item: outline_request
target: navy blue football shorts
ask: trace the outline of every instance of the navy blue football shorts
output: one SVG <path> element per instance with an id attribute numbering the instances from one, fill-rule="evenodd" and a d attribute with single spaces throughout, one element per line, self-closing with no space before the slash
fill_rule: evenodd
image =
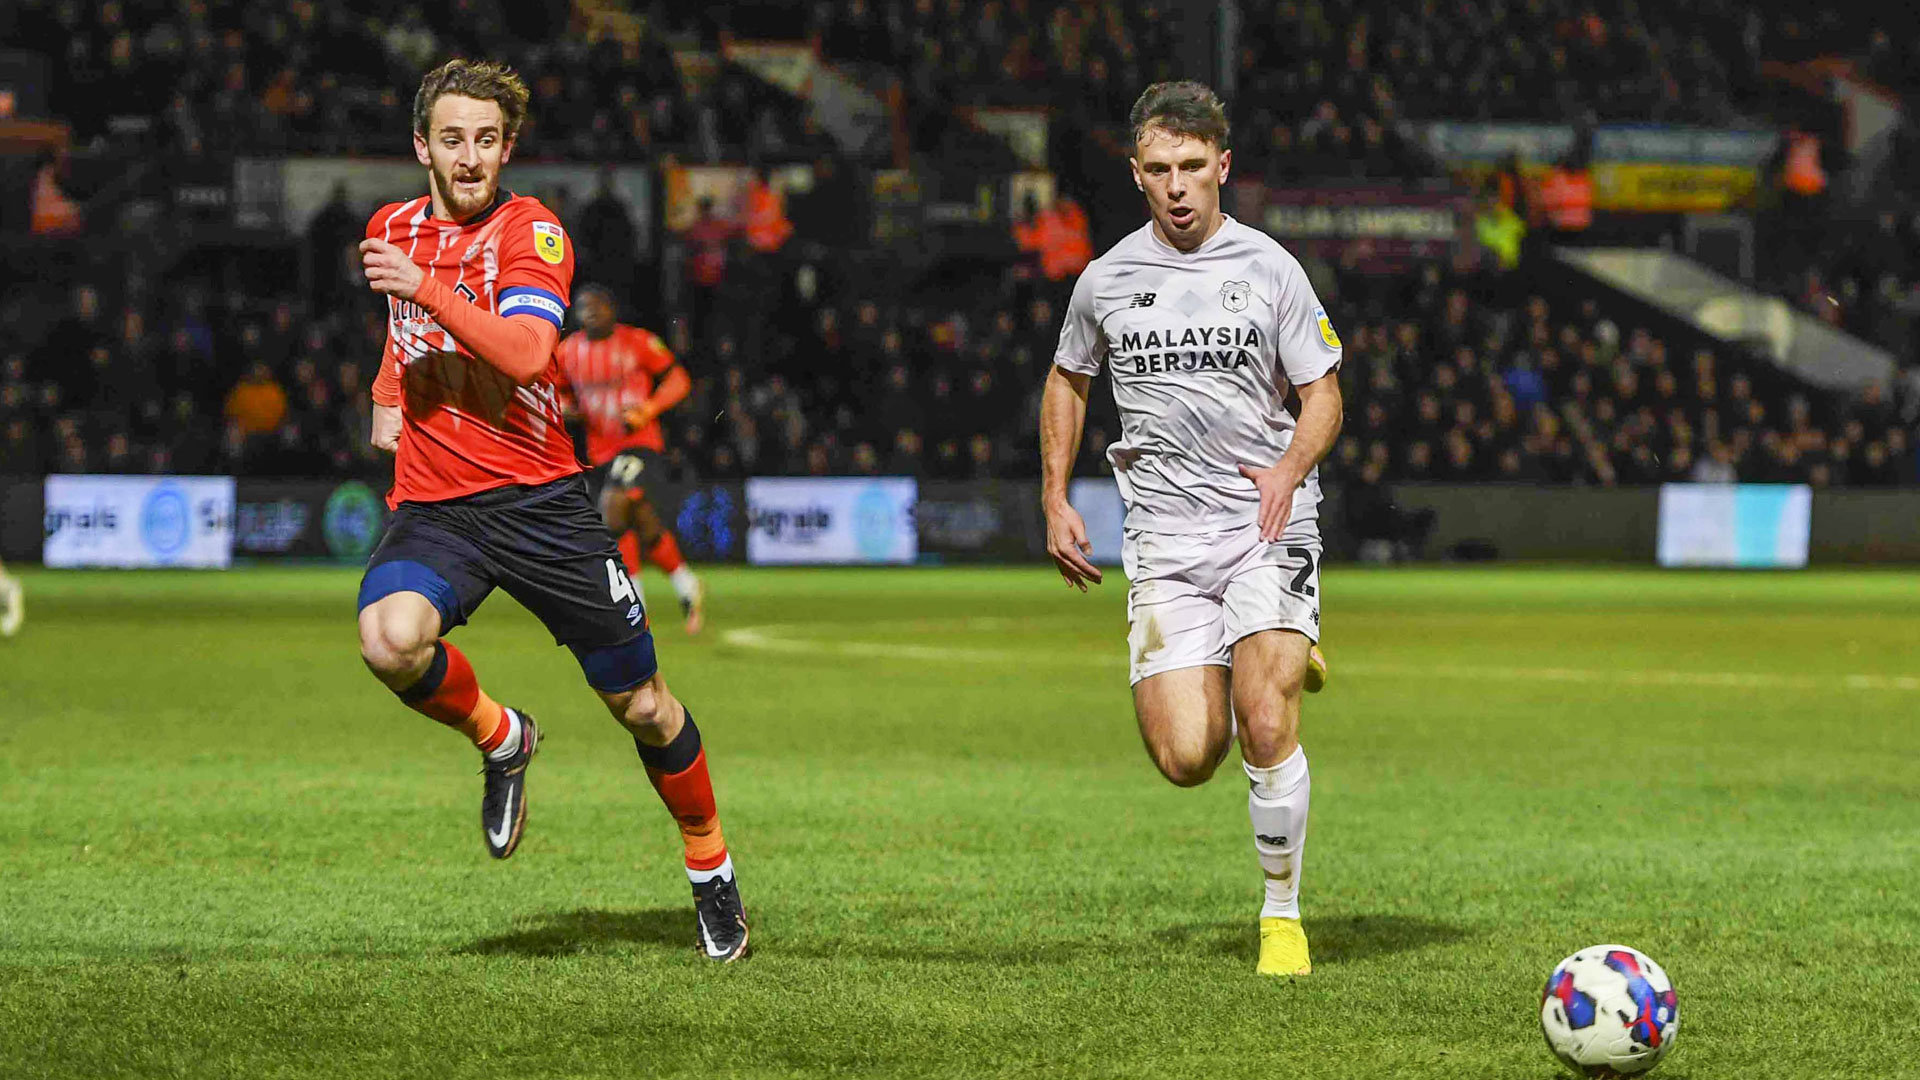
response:
<path id="1" fill-rule="evenodd" d="M 604 494 L 607 490 L 617 491 L 631 501 L 645 499 L 648 483 L 666 479 L 667 475 L 665 456 L 653 450 L 642 448 L 630 448 L 620 452 L 603 465 L 593 470 L 596 492 Z"/>
<path id="2" fill-rule="evenodd" d="M 589 500 L 584 477 L 577 475 L 536 486 L 512 485 L 441 502 L 405 502 L 395 511 L 362 579 L 358 601 L 360 610 L 396 592 L 416 592 L 432 602 L 440 614 L 442 636 L 465 623 L 497 586 L 540 619 L 558 643 L 573 650 L 590 685 L 604 693 L 627 691 L 653 677 L 657 670 L 655 648 L 644 607 L 600 515 Z"/>

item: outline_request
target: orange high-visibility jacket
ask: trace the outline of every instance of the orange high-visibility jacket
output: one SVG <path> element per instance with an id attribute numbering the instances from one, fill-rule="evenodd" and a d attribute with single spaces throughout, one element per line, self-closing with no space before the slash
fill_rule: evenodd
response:
<path id="1" fill-rule="evenodd" d="M 1547 220 L 1556 230 L 1567 231 L 1583 230 L 1593 223 L 1593 187 L 1590 174 L 1584 170 L 1572 170 L 1556 167 L 1547 172 L 1540 184 L 1540 205 Z"/>
<path id="2" fill-rule="evenodd" d="M 756 181 L 749 186 L 746 196 L 745 236 L 749 245 L 757 251 L 764 253 L 776 251 L 786 243 L 793 233 L 793 226 L 786 216 L 781 195 L 767 184 Z"/>

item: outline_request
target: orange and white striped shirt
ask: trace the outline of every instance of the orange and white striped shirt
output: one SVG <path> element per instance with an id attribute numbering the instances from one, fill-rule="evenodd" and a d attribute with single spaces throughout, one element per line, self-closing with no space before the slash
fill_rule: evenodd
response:
<path id="1" fill-rule="evenodd" d="M 594 341 L 583 331 L 574 333 L 561 342 L 556 352 L 566 389 L 571 392 L 587 425 L 588 459 L 595 465 L 603 464 L 625 449 L 647 449 L 662 453 L 666 447 L 658 419 L 630 433 L 625 422 L 626 412 L 647 402 L 654 393 L 657 380 L 673 369 L 676 358 L 656 334 L 620 323 L 606 339 Z"/>
<path id="2" fill-rule="evenodd" d="M 388 336 L 372 396 L 377 404 L 402 407 L 403 424 L 388 503 L 441 501 L 513 484 L 541 484 L 579 472 L 559 400 L 557 364 L 551 361 L 539 377 L 524 387 L 466 350 L 424 308 L 412 302 L 389 296 Z M 490 211 L 463 224 L 434 217 L 428 196 L 382 207 L 367 224 L 366 236 L 395 244 L 428 274 L 483 311 L 503 316 L 531 316 L 563 326 L 574 267 L 573 255 L 557 218 L 536 199 L 503 193 Z"/>

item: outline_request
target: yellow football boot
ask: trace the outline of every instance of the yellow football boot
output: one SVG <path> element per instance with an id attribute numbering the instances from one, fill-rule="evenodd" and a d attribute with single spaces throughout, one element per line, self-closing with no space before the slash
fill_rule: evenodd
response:
<path id="1" fill-rule="evenodd" d="M 1319 645 L 1311 645 L 1302 688 L 1310 694 L 1320 692 L 1326 685 L 1329 674 L 1327 661 Z"/>
<path id="2" fill-rule="evenodd" d="M 1305 976 L 1310 974 L 1311 968 L 1307 939 L 1299 919 L 1264 917 L 1260 919 L 1261 950 L 1256 974 L 1279 976 Z"/>

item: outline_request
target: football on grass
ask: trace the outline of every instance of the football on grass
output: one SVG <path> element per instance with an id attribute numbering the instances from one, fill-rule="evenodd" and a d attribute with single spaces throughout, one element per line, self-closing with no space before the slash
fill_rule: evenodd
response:
<path id="1" fill-rule="evenodd" d="M 1634 1075 L 1650 1070 L 1669 1052 L 1680 1028 L 1674 983 L 1657 963 L 1637 950 L 1622 945 L 1599 945 L 1581 950 L 1562 961 L 1548 978 L 1541 1001 L 1541 1025 L 1548 1046 L 1562 1062 L 1584 1076 L 1600 1077 Z"/>

